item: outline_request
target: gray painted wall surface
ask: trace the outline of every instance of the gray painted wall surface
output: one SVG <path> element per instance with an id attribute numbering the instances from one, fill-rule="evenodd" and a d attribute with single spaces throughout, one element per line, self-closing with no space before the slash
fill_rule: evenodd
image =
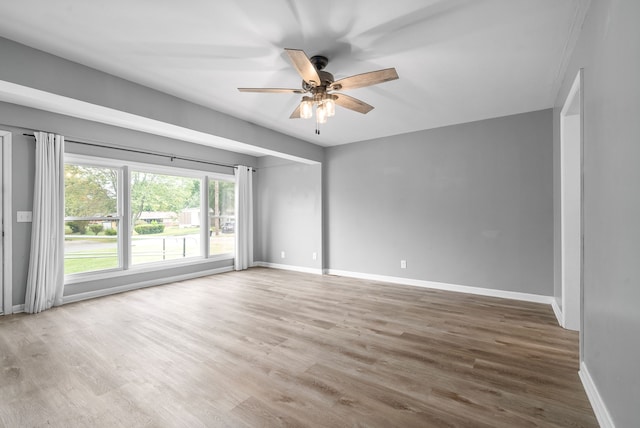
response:
<path id="1" fill-rule="evenodd" d="M 636 427 L 640 418 L 638 399 L 640 395 L 640 308 L 640 199 L 638 191 L 640 180 L 640 30 L 637 21 L 640 16 L 640 2 L 633 0 L 601 0 L 592 2 L 577 46 L 570 61 L 553 115 L 558 116 L 578 70 L 584 68 L 584 209 L 583 341 L 583 360 L 617 427 Z M 556 251 L 555 294 L 560 295 L 559 268 L 559 252 Z M 560 134 L 556 119 L 554 131 L 554 151 L 559 154 Z M 553 172 L 559 178 L 559 163 Z M 556 180 L 555 187 L 558 195 L 560 183 Z M 556 228 L 560 212 L 556 210 Z"/>
<path id="2" fill-rule="evenodd" d="M 325 154 L 325 200 L 327 268 L 332 269 L 545 295 L 553 294 L 553 237 L 552 110 L 534 112 L 328 148 Z M 400 269 L 400 259 L 407 260 L 407 269 Z"/>
<path id="3" fill-rule="evenodd" d="M 322 161 L 323 152 L 321 147 L 233 117 L 105 73 L 17 43 L 0 37 L 0 80 L 6 81 L 135 114 L 279 152 L 317 161 Z"/>
<path id="4" fill-rule="evenodd" d="M 259 158 L 259 166 L 257 171 L 256 206 L 257 216 L 254 259 L 258 261 L 320 270 L 322 266 L 322 188 L 321 165 L 309 165 L 289 162 L 270 157 Z M 285 259 L 281 258 L 281 251 L 285 251 Z M 313 260 L 312 255 L 315 251 L 317 259 Z"/>
<path id="5" fill-rule="evenodd" d="M 0 129 L 12 132 L 12 208 L 14 214 L 12 220 L 12 300 L 13 305 L 24 304 L 30 254 L 31 230 L 31 223 L 16 223 L 15 211 L 32 211 L 33 203 L 33 190 L 35 175 L 35 141 L 22 136 L 20 131 L 0 124 Z"/>
<path id="6" fill-rule="evenodd" d="M 257 159 L 253 157 L 207 147 L 73 118 L 6 103 L 0 103 L 0 129 L 12 132 L 12 179 L 13 183 L 12 194 L 13 211 L 31 211 L 33 204 L 33 188 L 35 168 L 35 139 L 21 135 L 41 129 L 56 131 L 70 138 L 143 150 L 147 150 L 159 153 L 175 154 L 196 159 L 204 159 L 229 164 L 244 164 L 253 167 L 257 166 Z M 134 270 L 128 271 L 130 275 L 72 284 L 65 287 L 65 296 L 139 282 L 161 280 L 169 277 L 183 275 L 225 267 L 233 266 L 233 259 L 210 261 L 194 265 L 166 268 L 159 268 L 153 271 L 141 273 Z M 14 215 L 13 222 L 13 282 L 12 295 L 13 305 L 24 304 L 30 249 L 31 223 L 17 223 Z M 160 157 L 85 146 L 71 143 L 66 143 L 66 152 L 178 167 L 190 168 L 230 175 L 234 174 L 232 168 L 217 167 L 194 162 L 175 160 Z"/>

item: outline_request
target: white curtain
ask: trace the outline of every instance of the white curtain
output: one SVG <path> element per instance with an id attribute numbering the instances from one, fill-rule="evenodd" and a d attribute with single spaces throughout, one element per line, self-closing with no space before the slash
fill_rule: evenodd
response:
<path id="1" fill-rule="evenodd" d="M 64 283 L 64 197 L 64 136 L 41 132 L 35 132 L 36 144 L 35 176 L 30 257 L 25 304 L 25 311 L 29 313 L 37 313 L 63 303 L 62 299 Z"/>
<path id="2" fill-rule="evenodd" d="M 243 270 L 253 266 L 253 206 L 252 183 L 252 168 L 244 166 L 237 166 L 235 170 L 236 181 L 235 188 L 236 199 L 235 203 L 236 225 L 236 236 L 235 241 L 236 245 L 235 266 L 235 270 Z"/>

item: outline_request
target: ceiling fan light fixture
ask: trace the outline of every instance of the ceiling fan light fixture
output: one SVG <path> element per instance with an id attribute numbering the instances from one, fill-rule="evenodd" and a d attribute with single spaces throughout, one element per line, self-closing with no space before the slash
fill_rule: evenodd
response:
<path id="1" fill-rule="evenodd" d="M 323 103 L 326 109 L 327 113 L 327 117 L 333 117 L 335 114 L 335 106 L 334 95 L 328 95 L 328 96 L 327 100 Z"/>
<path id="2" fill-rule="evenodd" d="M 308 119 L 312 117 L 313 109 L 313 103 L 310 97 L 303 97 L 303 99 L 300 105 L 300 117 L 304 119 Z"/>
<path id="3" fill-rule="evenodd" d="M 325 102 L 321 102 L 316 109 L 316 113 L 317 123 L 320 124 L 324 124 L 326 123 L 328 118 L 328 114 L 327 109 L 324 103 Z"/>

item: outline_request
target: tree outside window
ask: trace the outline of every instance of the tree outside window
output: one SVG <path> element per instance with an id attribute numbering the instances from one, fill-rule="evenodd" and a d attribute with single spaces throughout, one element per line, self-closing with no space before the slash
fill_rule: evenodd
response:
<path id="1" fill-rule="evenodd" d="M 119 268 L 122 264 L 119 256 L 117 232 L 119 228 L 121 218 L 119 214 L 118 203 L 118 189 L 119 169 L 79 165 L 65 164 L 65 247 L 64 268 L 65 274 L 83 273 L 99 270 Z"/>

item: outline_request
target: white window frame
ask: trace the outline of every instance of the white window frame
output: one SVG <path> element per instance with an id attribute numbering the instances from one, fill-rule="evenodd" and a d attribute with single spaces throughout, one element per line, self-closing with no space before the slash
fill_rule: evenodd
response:
<path id="1" fill-rule="evenodd" d="M 118 173 L 117 204 L 118 217 L 116 217 L 118 221 L 117 250 L 119 266 L 115 268 L 106 269 L 65 275 L 65 285 L 68 279 L 72 279 L 76 281 L 81 281 L 99 274 L 108 274 L 122 271 L 126 269 L 126 261 L 123 257 L 124 237 L 122 232 L 122 226 L 124 222 L 124 209 L 122 202 L 122 198 L 124 169 L 122 165 L 118 165 L 114 163 L 106 162 L 103 159 L 84 156 L 65 155 L 64 164 L 70 164 L 87 167 L 106 168 L 115 169 Z M 68 221 L 90 219 L 88 220 L 107 219 L 100 217 L 65 217 L 65 223 Z"/>
<path id="2" fill-rule="evenodd" d="M 230 253 L 210 255 L 210 248 L 209 231 L 211 226 L 208 211 L 209 207 L 208 192 L 209 182 L 213 180 L 235 182 L 235 175 L 170 166 L 127 161 L 117 159 L 101 158 L 86 155 L 70 154 L 65 153 L 64 163 L 86 166 L 111 168 L 119 170 L 118 197 L 119 223 L 120 227 L 118 235 L 118 252 L 120 259 L 120 267 L 116 269 L 108 269 L 65 275 L 65 284 L 70 284 L 119 276 L 167 268 L 189 265 L 194 265 L 213 261 L 233 259 L 236 254 Z M 201 251 L 200 256 L 131 265 L 131 232 L 132 228 L 130 199 L 131 187 L 131 175 L 133 171 L 177 176 L 201 180 L 201 208 L 207 215 L 200 215 Z"/>

